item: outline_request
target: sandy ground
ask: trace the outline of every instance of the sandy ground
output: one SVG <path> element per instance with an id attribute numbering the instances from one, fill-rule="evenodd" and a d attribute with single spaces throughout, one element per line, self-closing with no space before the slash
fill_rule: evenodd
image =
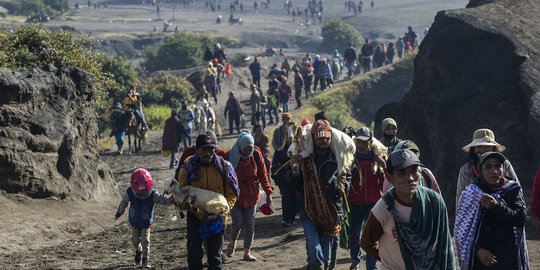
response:
<path id="1" fill-rule="evenodd" d="M 161 130 L 150 133 L 143 153 L 118 156 L 110 152 L 101 153 L 103 158 L 111 167 L 120 186 L 118 197 L 108 202 L 82 202 L 55 199 L 35 200 L 19 195 L 0 193 L 0 214 L 3 218 L 4 230 L 0 230 L 0 269 L 132 269 L 133 251 L 131 246 L 129 225 L 125 214 L 118 223 L 113 218 L 122 191 L 127 187 L 129 175 L 133 169 L 140 167 L 148 168 L 154 177 L 156 187 L 162 191 L 163 181 L 174 173 L 168 166 L 168 159 L 160 156 L 161 140 Z M 245 3 L 245 11 L 239 15 L 247 21 L 244 25 L 214 24 L 218 13 L 227 19 L 229 1 L 222 1 L 222 12 L 212 13 L 205 9 L 203 1 L 198 1 L 193 7 L 186 9 L 177 6 L 173 12 L 174 4 L 162 4 L 160 17 L 169 20 L 173 17 L 171 29 L 206 32 L 250 37 L 252 47 L 229 49 L 228 53 L 262 51 L 266 42 L 274 40 L 282 40 L 285 48 L 295 43 L 286 40 L 292 36 L 309 36 L 320 32 L 320 25 L 314 24 L 310 31 L 287 16 L 281 2 L 272 2 L 270 9 L 254 14 L 251 4 Z M 325 1 L 325 18 L 340 17 L 354 25 L 365 35 L 372 38 L 392 38 L 403 33 L 408 25 L 414 25 L 418 30 L 429 26 L 438 10 L 465 6 L 466 1 L 448 0 L 443 1 L 399 0 L 376 1 L 374 10 L 370 10 L 366 0 L 363 15 L 355 17 L 347 12 L 342 1 Z M 226 262 L 225 269 L 299 269 L 305 265 L 305 244 L 301 227 L 281 228 L 281 200 L 277 188 L 274 196 L 277 212 L 271 216 L 257 215 L 253 255 L 259 258 L 258 262 L 248 263 L 241 261 L 242 248 L 237 249 L 237 255 Z M 84 7 L 61 20 L 49 22 L 50 26 L 71 26 L 82 32 L 102 37 L 149 33 L 154 25 L 161 29 L 163 21 L 155 21 L 158 17 L 153 7 L 138 5 L 111 5 L 107 8 L 98 10 Z M 154 226 L 152 234 L 151 264 L 157 269 L 182 269 L 186 267 L 185 221 L 179 219 L 173 207 L 157 206 Z M 237 68 L 234 79 L 225 79 L 224 93 L 220 95 L 220 103 L 217 107 L 218 118 L 222 114 L 227 91 L 234 88 L 241 100 L 247 100 L 250 92 L 239 86 L 238 81 L 247 82 L 245 68 Z M 540 269 L 540 238 L 529 233 L 528 242 L 532 265 L 531 269 Z M 346 250 L 339 249 L 337 269 L 348 269 L 350 261 Z M 220 137 L 220 145 L 229 148 L 234 141 L 235 136 Z M 285 53 L 300 56 L 306 49 L 289 47 Z M 264 59 L 264 65 L 271 65 L 277 59 Z M 222 128 L 227 129 L 222 119 Z"/>

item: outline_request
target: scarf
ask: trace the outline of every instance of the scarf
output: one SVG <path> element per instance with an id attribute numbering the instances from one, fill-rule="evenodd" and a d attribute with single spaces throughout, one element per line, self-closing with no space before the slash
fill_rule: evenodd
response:
<path id="1" fill-rule="evenodd" d="M 214 154 L 212 159 L 214 167 L 225 176 L 227 182 L 233 190 L 238 198 L 240 193 L 236 174 L 231 164 L 223 160 L 225 167 L 224 169 L 221 162 L 222 158 Z M 196 153 L 195 155 L 191 156 L 188 161 L 181 166 L 185 171 L 186 184 L 199 181 L 199 159 Z"/>
<path id="2" fill-rule="evenodd" d="M 247 159 L 253 155 L 254 147 L 254 140 L 253 136 L 246 132 L 242 132 L 239 137 L 235 144 L 233 146 L 229 153 L 229 160 L 234 168 L 236 169 L 241 158 L 242 159 Z M 246 147 L 250 146 L 252 150 L 250 154 L 246 156 L 242 154 L 242 149 L 246 148 Z"/>
<path id="3" fill-rule="evenodd" d="M 459 200 L 455 223 L 454 232 L 460 267 L 463 270 L 468 270 L 473 269 L 473 263 L 475 259 L 474 247 L 479 236 L 483 213 L 480 204 L 480 199 L 485 193 L 478 185 L 470 184 L 463 192 Z M 520 228 L 514 228 L 514 233 L 519 252 L 518 262 L 520 269 L 525 270 L 529 269 L 525 230 L 524 226 Z M 502 196 L 509 191 L 520 186 L 514 181 L 507 181 L 504 185 L 495 192 L 490 194 L 500 201 Z"/>
<path id="4" fill-rule="evenodd" d="M 417 187 L 411 214 L 410 222 L 405 222 L 395 208 L 395 191 L 393 187 L 382 197 L 388 207 L 387 209 L 391 214 L 394 219 L 401 253 L 407 270 L 419 269 L 423 270 L 440 269 L 455 269 L 454 260 L 454 253 L 450 233 L 448 227 L 448 219 L 446 207 L 442 198 L 433 191 L 422 187 Z"/>

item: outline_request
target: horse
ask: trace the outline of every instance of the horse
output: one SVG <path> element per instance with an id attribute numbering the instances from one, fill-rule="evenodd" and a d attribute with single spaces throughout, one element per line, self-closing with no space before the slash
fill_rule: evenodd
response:
<path id="1" fill-rule="evenodd" d="M 133 111 L 128 111 L 127 113 L 131 114 L 131 115 L 127 128 L 128 145 L 128 149 L 129 153 L 132 153 L 132 142 L 131 138 L 133 135 L 133 146 L 136 153 L 142 151 L 142 146 L 145 141 L 145 135 L 146 131 L 143 127 L 141 123 L 137 120 Z"/>
<path id="2" fill-rule="evenodd" d="M 197 106 L 194 108 L 195 120 L 195 124 L 196 130 L 198 130 L 199 135 L 202 134 L 206 133 L 207 129 L 207 125 L 208 119 L 205 111 L 201 106 Z"/>

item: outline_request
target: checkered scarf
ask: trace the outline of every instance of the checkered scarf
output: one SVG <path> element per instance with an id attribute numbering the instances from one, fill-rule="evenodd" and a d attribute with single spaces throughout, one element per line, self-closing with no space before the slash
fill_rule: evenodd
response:
<path id="1" fill-rule="evenodd" d="M 474 184 L 470 184 L 463 192 L 460 197 L 456 214 L 454 233 L 460 266 L 462 270 L 468 270 L 473 269 L 474 255 L 474 246 L 478 238 L 483 214 L 480 207 L 480 199 L 486 193 Z M 525 238 L 524 226 L 520 228 L 514 228 L 514 232 L 516 243 L 519 247 L 518 265 L 520 270 L 529 270 L 528 257 L 528 253 Z M 496 192 L 491 194 L 499 201 L 505 193 L 520 186 L 514 181 L 507 181 L 509 182 Z"/>

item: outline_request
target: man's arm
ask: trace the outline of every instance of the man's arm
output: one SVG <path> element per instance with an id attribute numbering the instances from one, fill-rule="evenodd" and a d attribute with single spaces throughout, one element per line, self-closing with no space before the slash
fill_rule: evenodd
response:
<path id="1" fill-rule="evenodd" d="M 367 254 L 376 257 L 380 262 L 379 251 L 378 252 L 379 245 L 379 241 L 384 232 L 382 226 L 379 222 L 375 217 L 371 211 L 364 228 L 362 232 L 360 243 L 361 248 L 366 251 Z"/>

